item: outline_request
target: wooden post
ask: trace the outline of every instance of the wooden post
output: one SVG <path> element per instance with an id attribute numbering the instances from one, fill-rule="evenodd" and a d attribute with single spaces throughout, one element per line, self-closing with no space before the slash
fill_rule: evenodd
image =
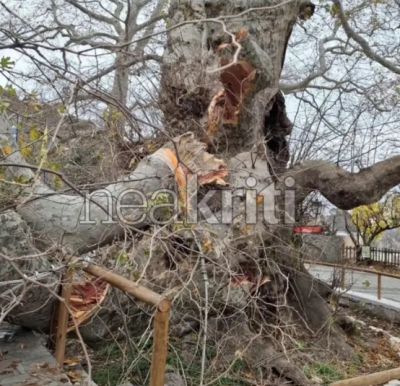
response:
<path id="1" fill-rule="evenodd" d="M 345 272 L 345 268 L 343 267 L 342 267 L 341 274 L 341 288 L 344 292 L 346 289 Z"/>
<path id="2" fill-rule="evenodd" d="M 60 302 L 59 306 L 58 317 L 58 321 L 56 333 L 55 354 L 55 358 L 59 365 L 63 368 L 63 364 L 65 355 L 66 340 L 69 316 L 69 311 L 70 299 L 72 291 L 72 284 L 74 272 L 72 269 L 68 269 L 66 274 L 63 275 L 62 286 L 62 290 L 61 297 L 63 298 L 63 302 Z"/>
<path id="3" fill-rule="evenodd" d="M 151 290 L 137 284 L 117 274 L 97 266 L 91 265 L 83 266 L 84 271 L 107 282 L 113 286 L 121 290 L 131 294 L 140 300 L 149 304 L 157 307 L 154 319 L 154 330 L 153 349 L 150 380 L 150 386 L 164 386 L 166 361 L 168 345 L 168 336 L 169 320 L 171 304 L 170 300 L 165 298 Z"/>
<path id="4" fill-rule="evenodd" d="M 376 275 L 378 276 L 377 285 L 377 296 L 379 300 L 382 298 L 382 275 L 380 274 Z"/>
<path id="5" fill-rule="evenodd" d="M 373 374 L 358 377 L 346 380 L 336 382 L 331 384 L 331 386 L 370 386 L 384 384 L 393 380 L 400 379 L 400 367 L 395 369 L 389 370 Z"/>
<path id="6" fill-rule="evenodd" d="M 150 386 L 164 386 L 166 362 L 168 346 L 169 315 L 171 306 L 170 300 L 164 299 L 159 305 L 155 314 L 154 321 L 154 332 L 153 349 L 151 367 Z"/>

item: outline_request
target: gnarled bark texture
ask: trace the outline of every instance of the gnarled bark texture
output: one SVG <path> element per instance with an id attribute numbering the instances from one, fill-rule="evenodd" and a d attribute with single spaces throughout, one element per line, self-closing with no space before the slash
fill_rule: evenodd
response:
<path id="1" fill-rule="evenodd" d="M 16 212 L 8 211 L 0 214 L 0 301 L 0 320 L 7 314 L 10 315 L 9 321 L 16 324 L 20 324 L 28 328 L 43 330 L 48 330 L 54 307 L 55 299 L 51 292 L 56 291 L 59 283 L 59 273 L 51 270 L 51 264 L 46 255 L 42 253 L 35 247 L 31 233 L 25 221 Z"/>
<path id="2" fill-rule="evenodd" d="M 394 156 L 364 169 L 357 173 L 351 173 L 331 163 L 322 160 L 308 161 L 294 167 L 287 172 L 287 176 L 292 176 L 296 181 L 297 199 L 300 203 L 307 195 L 313 191 L 319 191 L 332 203 L 341 209 L 348 210 L 359 206 L 372 204 L 380 200 L 386 192 L 398 185 L 400 173 L 400 156 Z"/>
<path id="3" fill-rule="evenodd" d="M 297 1 L 278 6 L 281 1 L 253 1 L 245 3 L 239 0 L 227 1 L 177 1 L 173 2 L 174 11 L 171 25 L 191 20 L 208 19 L 205 23 L 186 24 L 170 32 L 163 65 L 162 98 L 165 129 L 175 134 L 190 130 L 206 140 L 215 153 L 233 155 L 246 150 L 263 141 L 264 136 L 273 136 L 265 122 L 264 118 L 270 114 L 272 107 L 271 101 L 278 92 L 278 86 L 288 37 L 299 13 L 301 2 Z M 225 66 L 231 62 L 238 48 L 238 44 L 232 44 L 232 34 L 241 46 L 241 52 L 236 63 L 219 72 L 214 72 L 221 66 Z M 251 11 L 250 7 L 265 7 L 265 9 Z M 230 17 L 247 11 L 243 16 L 234 18 Z"/>

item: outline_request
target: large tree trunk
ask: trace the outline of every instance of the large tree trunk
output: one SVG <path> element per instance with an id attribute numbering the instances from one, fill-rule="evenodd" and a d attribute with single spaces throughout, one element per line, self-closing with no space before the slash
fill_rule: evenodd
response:
<path id="1" fill-rule="evenodd" d="M 172 25 L 195 19 L 215 19 L 204 23 L 186 24 L 170 32 L 166 52 L 164 56 L 162 104 L 164 115 L 164 125 L 167 131 L 176 135 L 189 129 L 194 132 L 208 144 L 211 152 L 240 158 L 239 168 L 247 176 L 256 174 L 259 183 L 257 187 L 259 193 L 274 181 L 280 180 L 285 170 L 289 155 L 286 137 L 291 131 L 292 125 L 286 115 L 284 98 L 278 87 L 288 41 L 294 24 L 303 8 L 312 4 L 303 0 L 284 3 L 280 1 L 254 1 L 245 3 L 241 1 L 208 1 L 198 0 L 173 2 L 174 9 Z M 315 331 L 327 331 L 330 314 L 325 298 L 314 291 L 311 278 L 293 253 L 288 257 L 283 255 L 279 245 L 291 245 L 292 232 L 283 225 L 264 228 L 260 236 L 260 226 L 250 231 L 254 238 L 249 244 L 260 245 L 260 239 L 271 248 L 258 256 L 259 260 L 268 259 L 282 265 L 282 271 L 290 274 L 290 290 L 304 306 L 296 310 L 307 327 Z M 241 246 L 242 260 L 229 256 L 230 268 L 234 273 L 241 264 L 248 269 L 252 265 L 245 255 L 255 257 L 257 252 Z M 287 317 L 287 309 L 280 315 L 279 304 L 285 303 L 282 287 L 267 289 L 271 302 L 277 306 L 276 312 L 278 319 Z M 257 174 L 251 159 L 257 159 L 264 164 L 263 176 Z M 254 157 L 248 157 L 247 163 L 237 153 L 251 152 L 256 149 Z M 267 264 L 263 267 L 264 275 L 271 275 L 271 265 Z M 222 19 L 223 16 L 235 15 L 244 13 L 242 17 Z M 241 178 L 239 187 L 246 189 L 245 178 Z M 240 52 L 235 63 L 234 58 L 240 44 Z M 254 12 L 250 8 L 265 7 Z M 347 346 L 340 344 L 336 352 Z M 245 220 L 240 223 L 245 228 Z M 230 245 L 235 245 L 231 238 Z M 225 67 L 216 73 L 221 66 Z"/>
<path id="2" fill-rule="evenodd" d="M 203 23 L 187 24 L 170 32 L 164 57 L 163 76 L 162 108 L 164 113 L 164 126 L 168 132 L 174 135 L 191 130 L 210 144 L 210 148 L 214 153 L 233 155 L 250 149 L 257 144 L 264 143 L 265 137 L 270 141 L 277 134 L 281 140 L 290 132 L 291 124 L 286 121 L 283 126 L 272 130 L 264 118 L 269 115 L 274 105 L 273 99 L 278 92 L 278 86 L 286 48 L 287 41 L 300 10 L 300 1 L 295 1 L 276 7 L 281 1 L 253 1 L 245 3 L 239 0 L 227 1 L 173 1 L 174 13 L 170 24 L 175 24 L 194 19 L 216 19 L 224 16 L 235 15 L 255 7 L 265 7 L 266 9 L 246 13 L 243 17 Z M 237 63 L 217 73 L 219 67 L 229 64 L 238 48 L 237 44 L 231 44 L 233 35 L 242 47 Z M 278 143 L 276 149 L 282 149 Z M 224 34 L 224 27 L 229 32 Z"/>
<path id="3" fill-rule="evenodd" d="M 114 79 L 111 94 L 115 99 L 121 106 L 126 107 L 127 103 L 128 92 L 129 88 L 130 68 L 125 65 L 128 63 L 130 58 L 128 54 L 119 51 L 116 55 L 116 62 L 118 66 L 114 74 Z"/>

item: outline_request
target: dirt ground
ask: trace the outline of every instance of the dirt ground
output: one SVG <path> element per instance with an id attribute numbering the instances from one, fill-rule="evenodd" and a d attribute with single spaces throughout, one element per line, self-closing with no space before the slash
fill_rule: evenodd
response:
<path id="1" fill-rule="evenodd" d="M 299 353 L 296 357 L 296 363 L 310 379 L 310 384 L 328 385 L 333 382 L 340 380 L 400 367 L 400 323 L 394 323 L 357 306 L 350 308 L 340 307 L 335 314 L 335 319 L 340 321 L 341 326 L 345 329 L 348 338 L 348 342 L 355 350 L 357 358 L 353 361 L 327 360 L 315 354 L 315 347 L 306 341 L 298 340 Z M 140 361 L 132 359 L 129 353 L 129 347 L 123 342 L 117 343 L 106 343 L 96 350 L 87 347 L 92 369 L 93 378 L 99 386 L 115 386 L 119 384 L 122 373 L 130 371 L 129 381 L 134 385 L 143 384 L 143 378 L 148 374 L 151 355 L 151 347 L 148 348 L 147 352 Z M 72 379 L 77 365 L 83 367 L 87 372 L 88 366 L 80 343 L 75 340 L 68 340 L 66 360 L 67 371 Z M 254 381 L 244 369 L 240 383 L 215 383 L 215 385 L 255 385 Z M 138 371 L 128 368 L 135 361 Z M 168 361 L 167 367 L 175 364 Z M 240 374 L 240 368 L 236 374 Z M 248 383 L 245 381 L 248 376 Z"/>

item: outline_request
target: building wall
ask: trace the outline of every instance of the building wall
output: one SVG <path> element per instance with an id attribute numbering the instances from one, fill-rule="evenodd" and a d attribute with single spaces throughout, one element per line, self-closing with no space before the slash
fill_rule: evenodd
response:
<path id="1" fill-rule="evenodd" d="M 351 237 L 349 236 L 342 236 L 344 237 L 339 236 L 337 237 L 341 237 L 343 241 L 343 246 L 346 247 L 355 247 L 355 245 Z"/>

